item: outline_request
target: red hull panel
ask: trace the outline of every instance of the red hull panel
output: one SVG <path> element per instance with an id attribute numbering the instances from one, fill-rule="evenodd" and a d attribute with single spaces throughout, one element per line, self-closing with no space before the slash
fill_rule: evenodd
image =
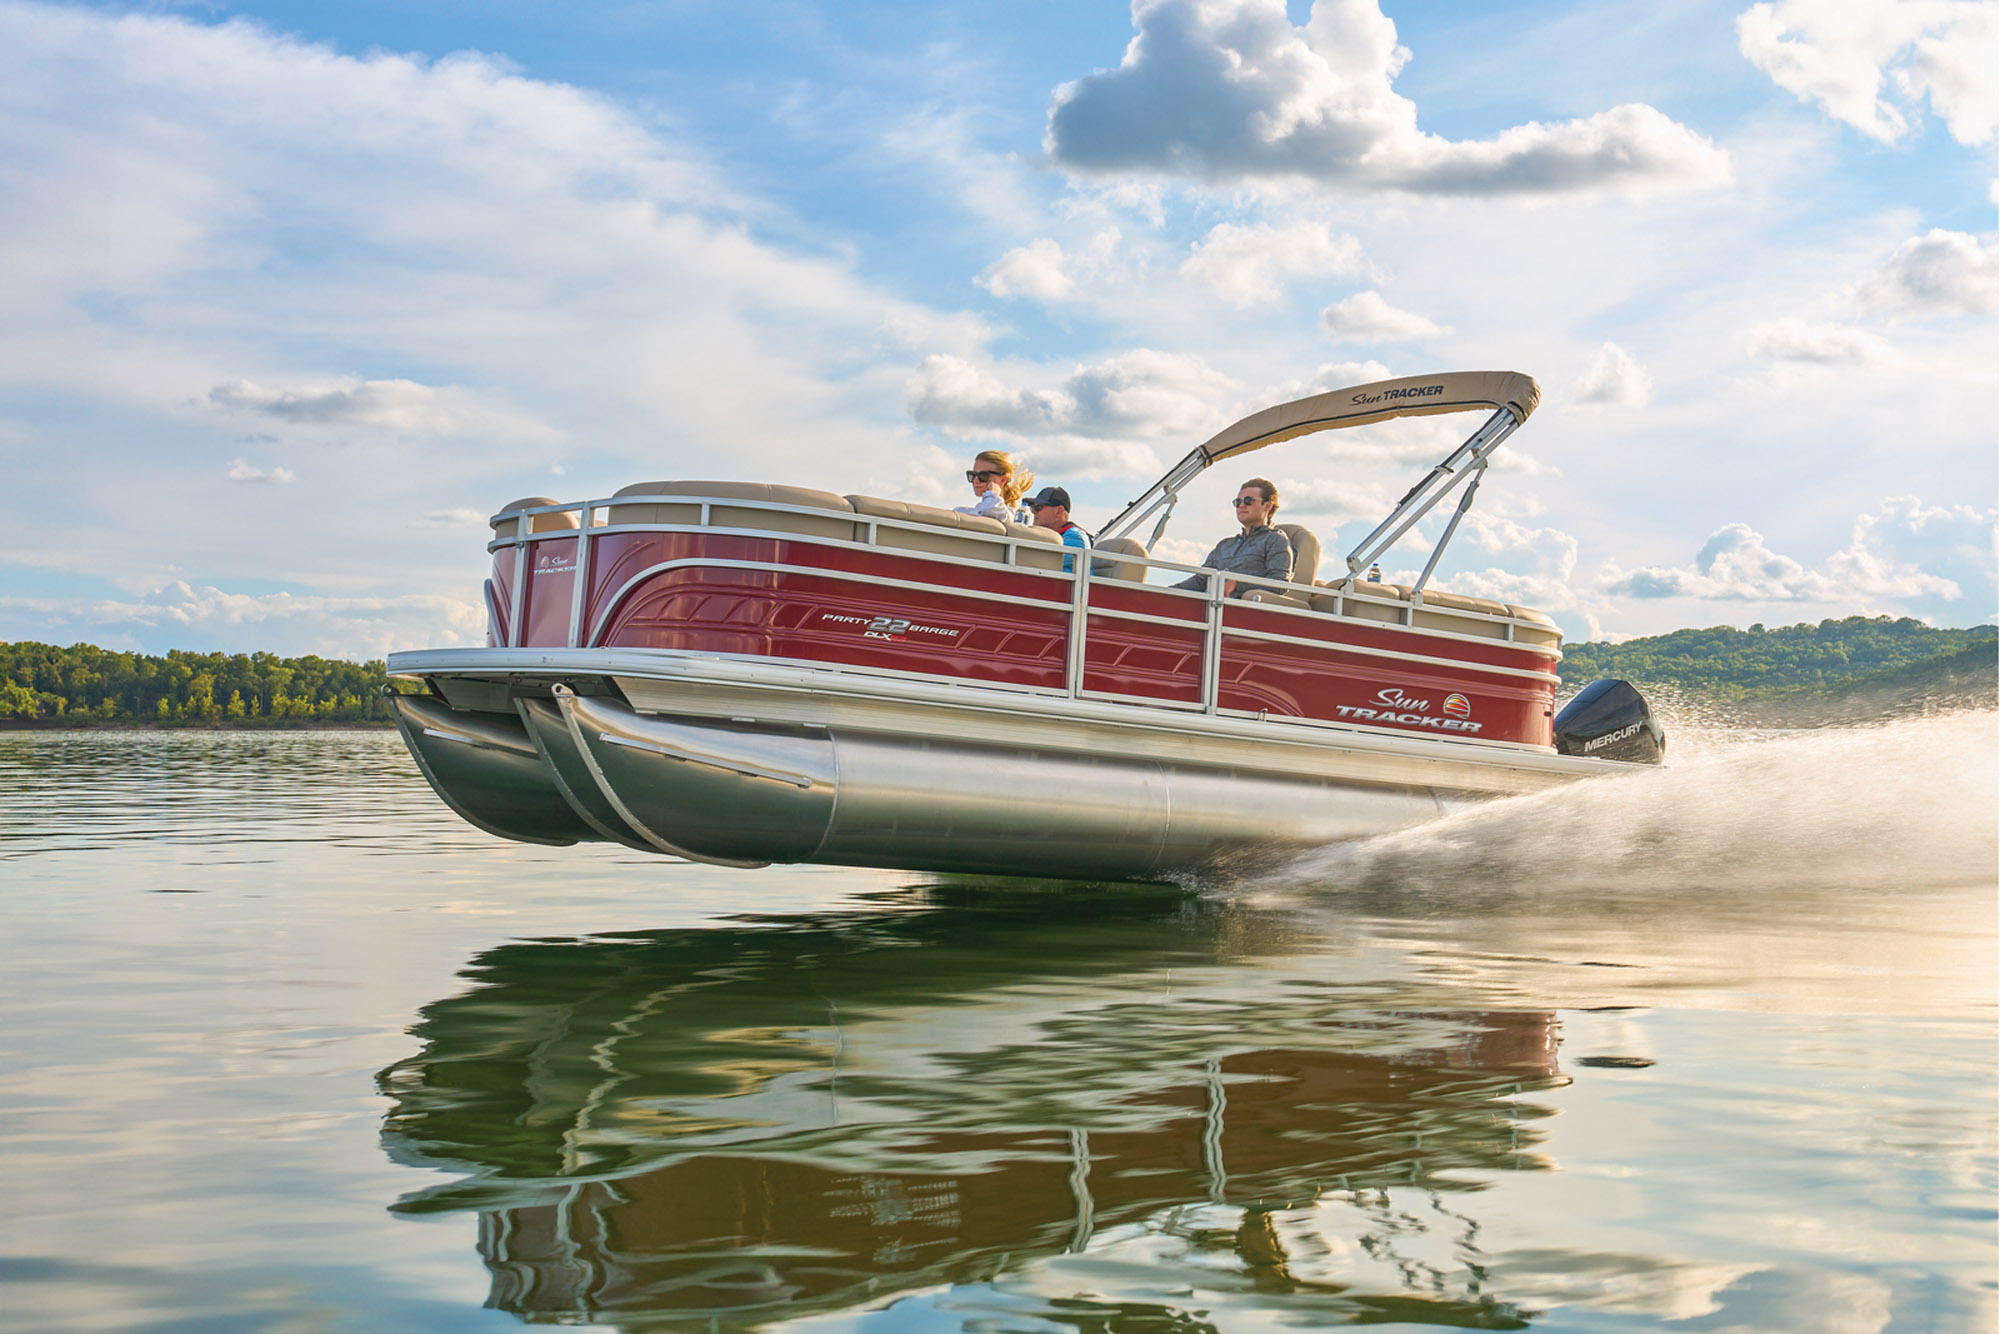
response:
<path id="1" fill-rule="evenodd" d="M 689 533 L 610 533 L 593 539 L 577 645 L 738 655 L 925 674 L 954 680 L 1064 690 L 1066 683 L 1070 582 L 999 565 L 959 565 L 909 552 L 822 545 L 806 539 Z M 1441 636 L 1377 622 L 1294 614 L 1233 602 L 1224 607 L 1217 702 L 1222 709 L 1336 721 L 1406 732 L 1548 745 L 1554 683 L 1512 672 L 1553 673 L 1554 653 L 1525 644 Z M 1207 604 L 1136 584 L 1093 583 L 1081 683 L 1084 691 L 1199 706 Z M 577 565 L 575 537 L 534 542 L 521 618 L 521 646 L 570 646 Z M 492 590 L 502 640 L 512 611 L 514 553 L 496 552 Z M 1109 614 L 1121 611 L 1177 622 L 1138 621 Z M 1283 635 L 1305 644 L 1257 638 L 1257 634 Z"/>

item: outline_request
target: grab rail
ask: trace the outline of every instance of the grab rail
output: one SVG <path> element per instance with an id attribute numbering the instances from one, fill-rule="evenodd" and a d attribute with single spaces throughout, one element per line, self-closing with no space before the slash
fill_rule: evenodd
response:
<path id="1" fill-rule="evenodd" d="M 823 547 L 883 551 L 971 569 L 989 570 L 996 562 L 902 547 L 886 547 L 878 540 L 883 527 L 1004 545 L 1002 564 L 1010 573 L 1069 583 L 1068 597 L 1045 604 L 1066 614 L 1064 692 L 1073 698 L 1104 693 L 1084 690 L 1090 615 L 1198 628 L 1202 634 L 1196 706 L 1209 715 L 1219 710 L 1222 638 L 1226 633 L 1300 644 L 1324 643 L 1303 636 L 1225 627 L 1226 584 L 1232 582 L 1302 598 L 1332 596 L 1336 612 L 1262 601 L 1246 603 L 1265 611 L 1322 621 L 1355 619 L 1344 612 L 1349 601 L 1395 609 L 1398 627 L 1422 636 L 1483 644 L 1500 642 L 1559 660 L 1559 651 L 1519 642 L 1513 627 L 1537 625 L 1523 619 L 1467 609 L 1449 609 L 1449 614 L 1504 625 L 1502 641 L 1415 626 L 1418 603 L 1372 596 L 1346 586 L 1313 585 L 1189 565 L 1153 556 L 1061 546 L 1060 554 L 1072 557 L 1070 570 L 1033 568 L 1017 560 L 1023 546 L 1054 556 L 1056 544 L 1004 534 L 949 529 L 917 521 L 854 513 L 851 520 L 866 538 L 858 541 L 808 533 L 714 525 L 715 506 L 842 520 L 843 511 L 745 498 L 637 494 L 513 509 L 517 531 L 487 543 L 489 554 L 514 547 L 515 569 L 507 605 L 506 646 L 519 646 L 525 617 L 530 549 L 539 542 L 577 542 L 568 621 L 567 648 L 593 648 L 622 600 L 645 579 L 664 570 L 699 565 L 763 568 L 767 563 L 699 558 L 659 563 L 636 572 L 601 606 L 592 624 L 585 624 L 594 542 L 622 533 L 703 533 L 785 540 Z M 1115 589 L 1135 582 L 1093 572 L 1097 560 L 1183 575 L 1209 575 L 1202 591 L 1138 582 L 1152 593 L 1204 604 L 1200 617 L 1176 618 L 1091 605 L 1092 586 Z M 700 506 L 694 524 L 614 524 L 598 521 L 597 512 L 615 505 L 672 504 Z M 532 531 L 534 517 L 557 513 L 577 515 L 577 526 Z M 1553 673 L 1481 663 L 1479 670 L 1555 681 Z M 940 587 L 959 594 L 977 594 L 977 590 L 870 577 L 872 583 L 914 587 Z M 1416 655 L 1347 646 L 1348 650 L 1433 661 Z M 786 567 L 834 578 L 849 573 L 812 567 Z M 489 615 L 496 611 L 489 587 Z M 1007 595 L 979 594 L 1011 602 Z"/>

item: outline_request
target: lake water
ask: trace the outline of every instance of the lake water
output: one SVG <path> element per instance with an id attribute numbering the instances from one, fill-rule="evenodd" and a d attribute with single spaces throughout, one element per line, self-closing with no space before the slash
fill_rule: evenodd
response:
<path id="1" fill-rule="evenodd" d="M 1314 854 L 1261 881 L 1165 889 L 971 880 L 829 869 L 714 870 L 602 847 L 539 849 L 490 840 L 449 815 L 386 732 L 0 734 L 0 887 L 6 906 L 0 1032 L 0 1325 L 10 1330 L 497 1330 L 538 1322 L 648 1330 L 1252 1332 L 1366 1324 L 1548 1330 L 1991 1330 L 1995 1311 L 1995 716 L 1986 713 L 1819 734 L 1677 736 L 1673 766 L 1481 808 L 1411 833 Z"/>

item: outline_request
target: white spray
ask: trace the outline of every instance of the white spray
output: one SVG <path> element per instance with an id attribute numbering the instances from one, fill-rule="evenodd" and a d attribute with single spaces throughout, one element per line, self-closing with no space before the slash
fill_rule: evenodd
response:
<path id="1" fill-rule="evenodd" d="M 1915 890 L 1994 884 L 2000 848 L 2000 750 L 1995 712 L 1971 711 L 1868 728 L 1786 733 L 1673 735 L 1669 764 L 1476 807 L 1414 829 L 1309 853 L 1264 883 L 1269 887 L 1394 890 L 1400 895 L 1477 893 L 1621 896 L 1683 891 L 1748 891 L 1766 888 Z"/>

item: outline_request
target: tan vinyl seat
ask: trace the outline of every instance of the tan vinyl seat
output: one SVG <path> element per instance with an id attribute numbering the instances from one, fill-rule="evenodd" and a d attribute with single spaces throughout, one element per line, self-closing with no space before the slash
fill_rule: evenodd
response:
<path id="1" fill-rule="evenodd" d="M 1008 536 L 1042 545 L 1051 545 L 1060 548 L 1064 545 L 1059 534 L 1050 529 L 1008 521 L 1001 521 Z M 1040 569 L 1061 570 L 1063 561 L 1062 551 L 1048 552 L 1024 545 L 1016 548 L 1014 563 L 1020 566 Z"/>
<path id="2" fill-rule="evenodd" d="M 759 502 L 835 512 L 827 514 L 798 514 L 723 504 L 711 505 L 710 526 L 807 535 L 850 541 L 856 536 L 851 504 L 839 495 L 807 488 L 761 483 L 698 480 L 643 482 L 620 488 L 615 496 L 684 496 Z M 646 504 L 612 504 L 606 516 L 609 524 L 650 524 L 699 525 L 701 518 L 699 502 L 669 502 Z"/>
<path id="3" fill-rule="evenodd" d="M 1311 603 L 1307 596 L 1287 593 L 1281 590 L 1269 588 L 1254 588 L 1243 593 L 1241 600 L 1249 603 L 1285 605 L 1305 609 L 1311 609 Z"/>
<path id="4" fill-rule="evenodd" d="M 1340 614 L 1352 618 L 1378 621 L 1386 623 L 1401 623 L 1406 608 L 1394 604 L 1407 602 L 1410 589 L 1406 586 L 1357 580 L 1352 591 L 1360 596 L 1342 596 L 1332 592 L 1312 595 L 1311 602 L 1314 609 L 1329 614 Z M 1318 584 L 1331 590 L 1337 587 L 1337 582 Z M 1382 601 L 1369 601 L 1363 599 L 1378 599 Z"/>
<path id="5" fill-rule="evenodd" d="M 1294 552 L 1293 572 L 1290 582 L 1309 586 L 1315 583 L 1322 552 L 1320 541 L 1311 531 L 1300 525 L 1290 523 L 1273 525 L 1286 536 Z"/>
<path id="6" fill-rule="evenodd" d="M 496 539 L 512 538 L 519 534 L 519 511 L 523 509 L 561 503 L 549 497 L 527 497 L 507 503 L 489 521 Z M 576 529 L 580 527 L 580 520 L 575 512 L 556 512 L 532 516 L 529 529 L 530 533 L 549 532 Z"/>
<path id="7" fill-rule="evenodd" d="M 1515 625 L 1514 635 L 1515 641 L 1551 648 L 1561 648 L 1562 633 L 1550 616 L 1541 611 L 1509 603 L 1506 611 L 1518 620 L 1533 622 L 1533 625 Z"/>
<path id="8" fill-rule="evenodd" d="M 1337 582 L 1320 584 L 1330 592 L 1314 595 L 1311 602 L 1315 609 L 1332 615 L 1340 605 L 1339 614 L 1358 619 L 1411 624 L 1416 627 L 1490 639 L 1509 639 L 1509 627 L 1502 621 L 1488 618 L 1508 617 L 1534 623 L 1512 626 L 1513 641 L 1554 648 L 1560 647 L 1561 633 L 1551 618 L 1536 610 L 1433 588 L 1425 589 L 1420 606 L 1404 607 L 1350 597 L 1337 600 L 1332 590 L 1337 587 Z M 1406 604 L 1411 600 L 1411 586 L 1357 582 L 1354 591 L 1366 598 L 1387 599 Z"/>
<path id="9" fill-rule="evenodd" d="M 865 516 L 893 519 L 925 526 L 917 529 L 881 526 L 877 529 L 876 544 L 881 547 L 942 554 L 999 563 L 1005 559 L 1006 547 L 1000 543 L 979 540 L 974 534 L 1002 537 L 1008 530 L 1001 520 L 923 505 L 860 495 L 846 497 L 855 512 Z"/>
<path id="10" fill-rule="evenodd" d="M 1129 536 L 1097 540 L 1093 545 L 1093 555 L 1091 569 L 1093 575 L 1133 582 L 1145 583 L 1147 567 L 1136 562 L 1106 559 L 1103 553 L 1144 556 L 1148 554 L 1144 544 Z"/>
<path id="11" fill-rule="evenodd" d="M 1507 617 L 1511 614 L 1505 604 L 1491 600 L 1452 593 L 1432 588 L 1423 592 L 1421 605 L 1414 611 L 1413 622 L 1418 627 L 1486 638 L 1504 639 L 1508 637 L 1507 627 L 1502 621 L 1483 619 L 1487 617 Z M 1482 614 L 1478 617 L 1453 614 L 1457 612 L 1472 612 Z"/>

